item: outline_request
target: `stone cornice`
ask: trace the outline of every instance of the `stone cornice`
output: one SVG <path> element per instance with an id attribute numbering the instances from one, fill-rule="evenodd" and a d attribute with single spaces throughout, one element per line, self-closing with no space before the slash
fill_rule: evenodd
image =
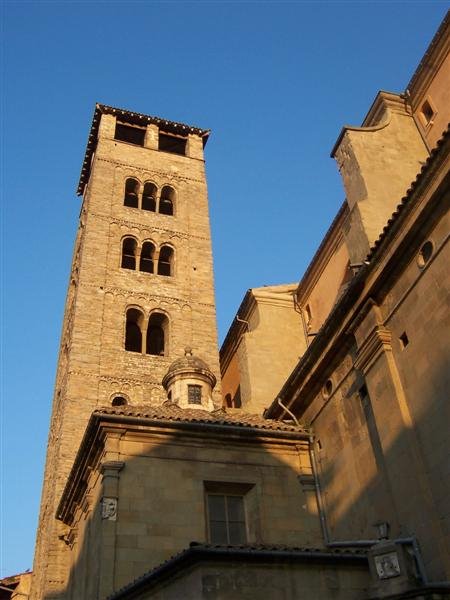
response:
<path id="1" fill-rule="evenodd" d="M 355 368 L 362 371 L 365 375 L 368 373 L 379 357 L 383 353 L 392 350 L 391 341 L 391 335 L 390 331 L 380 324 L 374 328 L 359 349 L 358 354 L 354 362 Z"/>

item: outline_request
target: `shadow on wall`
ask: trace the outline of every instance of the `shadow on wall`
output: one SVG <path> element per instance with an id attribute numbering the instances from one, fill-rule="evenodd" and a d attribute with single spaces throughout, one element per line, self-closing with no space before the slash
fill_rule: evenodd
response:
<path id="1" fill-rule="evenodd" d="M 416 538 L 419 544 L 428 578 L 437 581 L 450 579 L 450 555 L 445 536 L 445 521 L 448 517 L 448 490 L 444 484 L 448 466 L 448 390 L 450 386 L 450 369 L 444 357 L 440 363 L 432 362 L 425 374 L 428 394 L 415 403 L 408 402 L 413 423 L 411 427 L 403 427 L 399 434 L 393 436 L 391 426 L 395 415 L 387 414 L 382 422 L 376 420 L 374 406 L 381 398 L 358 393 L 352 388 L 338 401 L 331 400 L 313 424 L 318 441 L 315 445 L 316 463 L 325 515 L 328 542 L 378 539 L 380 524 L 387 523 L 390 538 Z M 414 398 L 414 390 L 407 390 L 407 394 Z"/>
<path id="2" fill-rule="evenodd" d="M 307 435 L 302 429 L 282 424 L 266 429 L 244 426 L 192 422 L 188 425 L 171 421 L 130 417 L 132 411 L 110 410 L 98 415 L 95 427 L 90 423 L 88 430 L 91 448 L 82 445 L 84 475 L 75 481 L 80 472 L 75 469 L 69 492 L 60 506 L 60 514 L 69 525 L 65 541 L 72 557 L 72 566 L 66 590 L 47 594 L 46 599 L 102 599 L 190 546 L 193 541 L 202 544 L 202 552 L 189 551 L 199 559 L 187 569 L 175 569 L 164 586 L 174 586 L 172 598 L 254 598 L 263 593 L 269 598 L 296 598 L 308 588 L 310 596 L 318 600 L 333 598 L 348 600 L 364 597 L 368 584 L 367 558 L 363 555 L 347 551 L 328 551 L 323 546 L 309 461 Z M 157 598 L 159 593 L 155 587 L 154 594 L 134 597 Z M 218 547 L 224 549 L 223 555 L 217 556 Z"/>

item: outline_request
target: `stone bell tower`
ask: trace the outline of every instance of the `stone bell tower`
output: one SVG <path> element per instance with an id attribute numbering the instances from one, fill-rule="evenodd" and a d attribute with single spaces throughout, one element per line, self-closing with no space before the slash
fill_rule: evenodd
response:
<path id="1" fill-rule="evenodd" d="M 51 421 L 33 576 L 32 598 L 63 598 L 68 576 L 66 554 L 68 533 L 55 518 L 55 511 L 90 415 L 98 406 L 162 404 L 168 398 L 161 381 L 173 361 L 184 356 L 187 345 L 206 363 L 213 377 L 219 379 L 219 372 L 210 231 L 203 149 L 210 131 L 98 104 L 95 109 L 78 189 L 83 200 L 66 304 Z M 220 390 L 215 388 L 211 400 L 219 406 Z"/>

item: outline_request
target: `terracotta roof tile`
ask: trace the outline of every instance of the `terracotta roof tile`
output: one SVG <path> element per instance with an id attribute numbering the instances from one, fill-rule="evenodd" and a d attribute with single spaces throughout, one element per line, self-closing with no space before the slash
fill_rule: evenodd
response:
<path id="1" fill-rule="evenodd" d="M 136 417 L 174 422 L 198 423 L 260 429 L 275 431 L 298 432 L 307 432 L 306 428 L 298 426 L 293 423 L 266 419 L 258 415 L 245 413 L 236 414 L 236 412 L 230 413 L 223 409 L 219 409 L 212 412 L 200 409 L 184 409 L 173 403 L 167 401 L 163 405 L 157 406 L 131 406 L 109 407 L 102 408 L 95 411 L 93 415 L 121 415 L 125 417 Z"/>

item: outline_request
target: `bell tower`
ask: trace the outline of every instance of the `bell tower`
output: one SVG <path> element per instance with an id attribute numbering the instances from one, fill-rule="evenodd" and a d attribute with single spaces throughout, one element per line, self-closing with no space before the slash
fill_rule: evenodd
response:
<path id="1" fill-rule="evenodd" d="M 163 377 L 175 359 L 183 357 L 185 347 L 192 347 L 219 381 L 219 372 L 210 231 L 203 150 L 210 131 L 98 104 L 95 109 L 78 189 L 83 199 L 66 304 L 51 420 L 34 567 L 32 598 L 63 598 L 67 579 L 66 550 L 67 533 L 55 518 L 55 511 L 92 411 L 98 407 L 122 404 L 139 405 L 158 405 L 168 399 L 162 383 Z M 218 385 L 211 396 L 215 405 L 221 404 Z"/>

